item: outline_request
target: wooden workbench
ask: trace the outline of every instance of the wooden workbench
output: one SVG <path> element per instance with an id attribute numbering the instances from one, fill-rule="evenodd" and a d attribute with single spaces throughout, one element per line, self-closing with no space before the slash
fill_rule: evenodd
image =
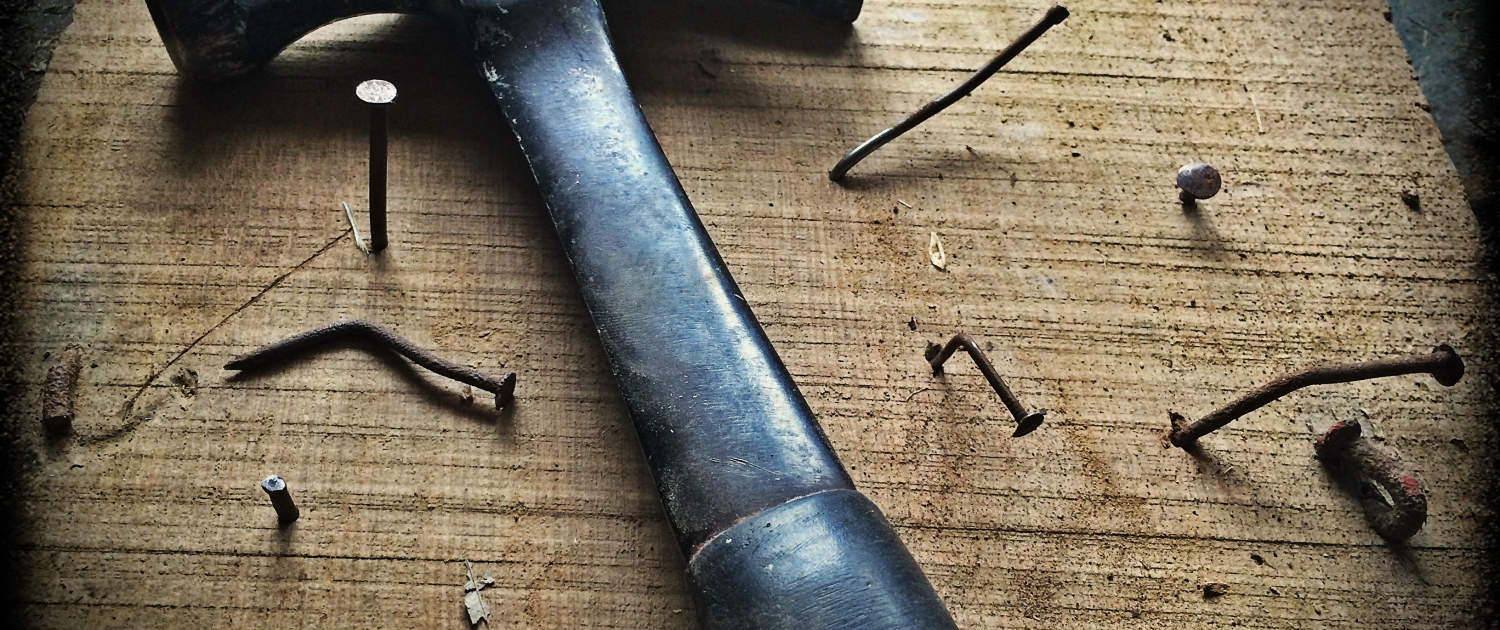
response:
<path id="1" fill-rule="evenodd" d="M 1484 547 L 1496 356 L 1490 338 L 1497 282 L 1483 269 L 1477 229 L 1381 0 L 1090 1 L 977 94 L 861 164 L 843 188 L 823 176 L 842 152 L 956 83 L 1039 15 L 1046 4 L 1020 0 L 872 1 L 852 32 L 708 1 L 666 0 L 611 4 L 623 65 L 699 213 L 856 482 L 885 510 L 963 627 L 1470 627 L 1484 617 Z M 140 0 L 82 0 L 29 115 L 20 156 L 27 330 L 21 358 L 34 384 L 66 342 L 88 348 L 74 436 L 48 445 L 30 407 L 19 414 L 41 463 L 28 498 L 26 615 L 50 627 L 464 627 L 464 561 L 496 582 L 483 591 L 497 628 L 692 628 L 677 553 L 607 366 L 527 170 L 470 66 L 436 26 L 415 18 L 367 17 L 324 28 L 286 51 L 261 74 L 232 84 L 196 89 L 180 82 Z M 514 411 L 496 415 L 488 397 L 352 347 L 319 354 L 272 373 L 237 380 L 219 367 L 232 355 L 303 329 L 350 317 L 371 318 L 458 362 L 521 375 Z M 1313 438 L 1336 419 L 1356 419 L 1402 454 L 1430 488 L 1430 521 L 1405 549 L 1386 545 L 1313 460 Z M 1170 410 L 1198 416 L 1274 374 L 1309 364 L 1422 353 L 1449 341 L 1467 358 L 1470 376 L 1450 390 L 1420 376 L 1302 391 L 1205 439 L 1202 459 L 1161 445 Z M 364 206 L 365 120 L 351 88 L 371 76 L 392 80 L 402 92 L 391 118 L 391 250 L 372 259 L 355 250 L 339 201 Z M 966 358 L 934 378 L 921 351 L 959 330 L 979 336 L 1025 403 L 1053 410 L 1037 433 L 1011 440 L 1012 422 Z M 1227 189 L 1193 214 L 1180 208 L 1172 178 L 1182 162 L 1217 164 Z M 303 517 L 282 531 L 256 482 L 274 471 L 288 480 Z M 927 261 L 933 231 L 949 254 L 946 273 Z M 1206 600 L 1206 583 L 1228 584 L 1228 594 Z M 1420 194 L 1420 211 L 1402 204 L 1404 190 Z"/>

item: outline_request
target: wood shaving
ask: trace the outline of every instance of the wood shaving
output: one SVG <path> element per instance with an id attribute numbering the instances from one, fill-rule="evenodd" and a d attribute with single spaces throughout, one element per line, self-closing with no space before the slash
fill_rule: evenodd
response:
<path id="1" fill-rule="evenodd" d="M 485 575 L 482 581 L 476 581 L 473 576 L 472 565 L 469 561 L 465 561 L 466 582 L 464 586 L 465 593 L 464 600 L 471 626 L 476 626 L 482 621 L 487 621 L 492 611 L 483 598 L 480 591 L 485 588 L 494 585 L 493 576 Z"/>
<path id="2" fill-rule="evenodd" d="M 929 257 L 932 265 L 940 270 L 946 270 L 946 254 L 939 236 L 935 232 L 931 232 L 929 244 Z"/>

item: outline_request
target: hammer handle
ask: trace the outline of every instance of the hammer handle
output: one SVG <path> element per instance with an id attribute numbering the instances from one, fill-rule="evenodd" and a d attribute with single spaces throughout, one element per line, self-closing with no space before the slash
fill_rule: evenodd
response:
<path id="1" fill-rule="evenodd" d="M 711 628 L 949 628 L 954 623 L 927 580 L 877 508 L 856 491 L 691 206 L 620 71 L 597 0 L 502 0 L 469 5 L 465 17 L 478 53 L 479 67 L 526 155 L 632 417 L 670 521 L 688 561 L 689 576 L 705 625 Z"/>

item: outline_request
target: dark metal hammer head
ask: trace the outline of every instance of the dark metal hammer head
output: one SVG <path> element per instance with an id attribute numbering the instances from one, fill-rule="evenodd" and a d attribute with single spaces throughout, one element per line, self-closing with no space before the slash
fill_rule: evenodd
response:
<path id="1" fill-rule="evenodd" d="M 196 78 L 211 79 L 228 78 L 249 72 L 273 58 L 283 49 L 310 31 L 335 20 L 374 13 L 415 13 L 438 12 L 448 14 L 468 12 L 489 5 L 502 8 L 519 0 L 145 0 L 172 60 L 183 73 Z M 824 18 L 852 22 L 859 14 L 863 0 L 779 0 Z"/>

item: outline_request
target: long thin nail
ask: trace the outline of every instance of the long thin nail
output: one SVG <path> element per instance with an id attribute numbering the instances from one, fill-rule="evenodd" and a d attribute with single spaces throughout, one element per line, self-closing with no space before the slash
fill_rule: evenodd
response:
<path id="1" fill-rule="evenodd" d="M 998 374 L 975 340 L 967 334 L 958 333 L 944 346 L 930 343 L 925 354 L 935 374 L 941 374 L 946 360 L 960 347 L 964 348 L 1017 422 L 1018 426 L 1011 437 L 1021 437 L 1035 430 L 1044 422 L 1046 410 L 1030 412 L 1020 403 Z"/>
<path id="2" fill-rule="evenodd" d="M 1051 27 L 1064 21 L 1070 14 L 1063 5 L 1056 5 L 1047 11 L 1044 17 L 968 79 L 952 91 L 930 102 L 894 126 L 869 139 L 844 156 L 828 173 L 829 179 L 836 182 L 842 180 L 851 169 L 871 153 L 898 137 L 911 130 L 968 95 L 1038 39 Z"/>
<path id="3" fill-rule="evenodd" d="M 1441 385 L 1452 386 L 1460 380 L 1464 372 L 1463 362 L 1454 349 L 1445 343 L 1436 347 L 1430 354 L 1404 358 L 1380 360 L 1314 368 L 1281 377 L 1255 390 L 1195 421 L 1189 422 L 1180 415 L 1173 414 L 1172 429 L 1169 438 L 1172 445 L 1185 448 L 1195 443 L 1197 439 L 1226 425 L 1244 415 L 1299 389 L 1310 386 L 1343 383 L 1392 376 L 1423 373 L 1431 374 Z"/>
<path id="4" fill-rule="evenodd" d="M 370 120 L 369 193 L 370 237 L 370 251 L 377 254 L 388 246 L 386 213 L 387 205 L 387 109 L 397 96 L 396 87 L 388 81 L 373 79 L 360 83 L 356 89 L 356 96 L 369 106 Z"/>
<path id="5" fill-rule="evenodd" d="M 1374 444 L 1363 436 L 1360 424 L 1356 422 L 1339 422 L 1332 427 L 1314 444 L 1317 456 L 1327 469 L 1358 494 L 1369 524 L 1384 538 L 1398 542 L 1407 540 L 1421 529 L 1427 517 L 1427 499 L 1420 483 L 1415 476 L 1409 473 L 1398 454 L 1391 449 Z M 1371 488 L 1365 488 L 1366 483 L 1376 484 L 1386 496 Z"/>
<path id="6" fill-rule="evenodd" d="M 267 493 L 276 512 L 281 525 L 286 525 L 296 520 L 300 516 L 300 512 L 291 498 L 286 482 L 280 477 L 274 474 L 265 478 L 260 484 L 262 489 Z"/>
<path id="7" fill-rule="evenodd" d="M 229 370 L 249 370 L 271 366 L 298 356 L 307 350 L 333 340 L 352 337 L 363 339 L 402 355 L 432 372 L 494 394 L 496 408 L 502 408 L 512 400 L 517 376 L 512 372 L 497 380 L 472 368 L 451 362 L 436 356 L 385 328 L 364 320 L 346 320 L 298 334 L 261 348 L 227 363 L 224 367 Z"/>

